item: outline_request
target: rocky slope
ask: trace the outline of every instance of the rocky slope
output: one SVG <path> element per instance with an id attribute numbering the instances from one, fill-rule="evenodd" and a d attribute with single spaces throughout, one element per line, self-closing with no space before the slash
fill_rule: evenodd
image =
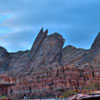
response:
<path id="1" fill-rule="evenodd" d="M 6 70 L 7 70 L 10 62 L 10 56 L 6 49 L 2 47 L 0 47 L 0 73 L 1 73 Z"/>
<path id="2" fill-rule="evenodd" d="M 59 63 L 59 61 L 62 49 L 64 42 L 64 40 L 62 36 L 57 33 L 52 34 L 48 36 L 47 35 L 47 31 L 48 33 L 47 29 L 44 33 L 43 30 L 44 29 L 42 29 L 39 34 L 34 43 L 32 47 L 30 57 L 31 55 L 28 66 L 29 70 L 29 72 L 34 72 L 32 71 L 38 68 L 48 66 L 46 65 L 51 64 L 55 62 Z"/>
<path id="3" fill-rule="evenodd" d="M 67 64 L 73 64 L 74 66 L 79 68 L 82 67 L 82 68 L 87 66 L 88 65 L 92 65 L 94 69 L 95 67 L 100 68 L 99 66 L 100 62 L 100 33 L 99 33 L 90 49 L 89 50 L 81 49 L 74 47 L 70 45 L 63 48 L 64 41 L 65 41 L 63 37 L 60 34 L 56 33 L 55 33 L 48 35 L 48 31 L 47 29 L 44 33 L 43 29 L 41 29 L 31 49 L 31 50 L 17 52 L 15 53 L 8 53 L 7 50 L 2 47 L 0 47 L 0 73 L 9 73 L 13 75 L 25 74 L 31 74 L 35 72 L 37 72 L 43 69 L 44 68 L 51 68 L 57 66 L 55 67 L 63 66 Z"/>

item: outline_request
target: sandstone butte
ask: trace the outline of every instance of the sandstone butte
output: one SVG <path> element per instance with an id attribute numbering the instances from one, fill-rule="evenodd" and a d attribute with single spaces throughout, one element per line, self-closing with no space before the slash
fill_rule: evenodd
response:
<path id="1" fill-rule="evenodd" d="M 92 83 L 96 83 L 100 84 L 100 34 L 99 32 L 95 40 L 90 49 L 87 50 L 74 47 L 74 46 L 69 45 L 63 48 L 64 43 L 65 41 L 63 37 L 58 33 L 55 33 L 48 35 L 48 30 L 44 31 L 43 32 L 43 28 L 42 28 L 39 33 L 33 45 L 32 46 L 31 50 L 21 51 L 13 53 L 14 52 L 10 53 L 5 49 L 6 48 L 0 47 L 0 74 L 7 74 L 8 76 L 16 78 L 16 85 L 9 88 L 8 93 L 9 96 L 15 98 L 22 98 L 24 94 L 30 95 L 38 95 L 36 96 L 42 95 L 46 95 L 51 94 L 58 95 L 62 94 L 65 90 L 70 89 L 78 88 L 82 88 L 85 86 L 87 86 Z"/>

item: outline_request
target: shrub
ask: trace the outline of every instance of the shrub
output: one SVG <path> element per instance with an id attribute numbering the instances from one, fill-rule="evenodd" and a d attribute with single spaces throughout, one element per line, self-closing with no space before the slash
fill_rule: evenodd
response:
<path id="1" fill-rule="evenodd" d="M 99 84 L 97 83 L 92 83 L 84 87 L 84 90 L 98 90 L 99 88 Z"/>
<path id="2" fill-rule="evenodd" d="M 1 96 L 0 99 L 4 99 L 8 97 L 5 96 Z"/>
<path id="3" fill-rule="evenodd" d="M 73 90 L 66 90 L 63 95 L 64 98 L 66 98 L 72 95 L 74 95 L 78 93 Z"/>

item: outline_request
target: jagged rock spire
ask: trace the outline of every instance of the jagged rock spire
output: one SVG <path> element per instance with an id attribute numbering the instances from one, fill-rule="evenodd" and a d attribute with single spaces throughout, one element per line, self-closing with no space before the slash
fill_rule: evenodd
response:
<path id="1" fill-rule="evenodd" d="M 92 45 L 91 48 L 92 50 L 96 49 L 94 50 L 100 49 L 100 31 L 97 36 Z"/>
<path id="2" fill-rule="evenodd" d="M 99 56 L 98 55 L 100 52 L 100 32 L 99 32 L 92 45 L 89 51 L 88 56 L 88 61 L 91 62 L 95 59 L 97 59 L 100 58 L 95 56 Z"/>
<path id="3" fill-rule="evenodd" d="M 45 67 L 49 64 L 53 64 L 54 62 L 58 63 L 60 58 L 61 53 L 64 42 L 64 41 L 63 37 L 59 34 L 58 33 L 54 33 L 50 35 L 47 36 L 48 31 L 47 29 L 44 33 L 42 28 L 41 31 L 40 30 L 39 34 L 36 39 L 33 45 L 31 50 L 31 54 L 30 57 L 31 55 L 28 65 L 28 70 L 29 72 L 33 72 L 35 70 L 33 69 L 38 69 L 44 66 Z"/>
<path id="4" fill-rule="evenodd" d="M 42 27 L 33 45 L 31 49 L 31 58 L 34 56 L 37 50 L 40 46 L 45 38 L 47 37 L 48 31 L 47 29 L 44 33 L 43 31 L 43 29 Z"/>

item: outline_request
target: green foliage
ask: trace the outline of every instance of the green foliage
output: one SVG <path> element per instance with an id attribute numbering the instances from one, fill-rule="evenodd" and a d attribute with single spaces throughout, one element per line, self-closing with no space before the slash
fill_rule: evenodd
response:
<path id="1" fill-rule="evenodd" d="M 0 99 L 4 99 L 8 97 L 5 96 L 1 96 Z"/>
<path id="2" fill-rule="evenodd" d="M 99 88 L 99 84 L 97 83 L 93 83 L 89 84 L 89 85 L 84 87 L 83 89 L 86 90 L 98 90 Z"/>
<path id="3" fill-rule="evenodd" d="M 78 93 L 73 90 L 66 90 L 64 93 L 63 97 L 66 98 L 72 95 L 74 95 Z"/>

